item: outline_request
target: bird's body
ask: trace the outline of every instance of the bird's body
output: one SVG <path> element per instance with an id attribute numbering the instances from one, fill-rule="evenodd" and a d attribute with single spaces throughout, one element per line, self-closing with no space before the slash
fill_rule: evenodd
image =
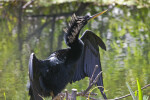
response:
<path id="1" fill-rule="evenodd" d="M 70 82 L 74 74 L 74 70 L 76 69 L 74 65 L 76 61 L 77 61 L 81 54 L 76 54 L 76 52 L 73 52 L 70 48 L 66 49 L 65 49 L 57 51 L 51 54 L 49 58 L 45 60 L 42 61 L 44 62 L 42 66 L 46 66 L 41 68 L 41 72 L 42 70 L 44 71 L 40 73 L 43 73 L 42 78 L 41 76 L 43 83 L 43 87 L 42 85 L 43 89 L 41 90 L 44 90 L 42 94 L 41 95 L 47 96 L 51 95 L 48 93 L 52 92 L 54 94 L 50 96 L 54 96 L 53 95 L 55 96 L 63 90 L 66 85 L 67 85 L 69 81 Z M 79 51 L 79 52 L 83 52 L 81 51 L 83 50 Z"/>
<path id="2" fill-rule="evenodd" d="M 31 100 L 42 100 L 41 96 L 50 96 L 54 97 L 63 90 L 68 83 L 71 83 L 82 79 L 87 76 L 91 77 L 93 70 L 95 65 L 99 65 L 99 67 L 96 73 L 102 71 L 100 63 L 100 58 L 98 45 L 104 49 L 106 49 L 105 45 L 102 40 L 98 37 L 92 32 L 90 31 L 86 31 L 82 37 L 80 39 L 78 38 L 80 31 L 87 22 L 89 17 L 90 16 L 78 17 L 74 14 L 68 28 L 64 31 L 66 32 L 65 37 L 66 44 L 70 47 L 69 48 L 56 51 L 50 55 L 47 59 L 43 60 L 38 60 L 34 54 L 33 52 L 30 56 L 29 65 L 30 89 L 29 93 L 31 97 Z M 99 82 L 96 84 L 103 86 L 103 83 L 102 76 L 101 74 Z M 105 99 L 107 98 L 103 92 L 103 88 L 100 88 L 102 94 Z M 93 76 L 96 77 L 96 75 Z"/>

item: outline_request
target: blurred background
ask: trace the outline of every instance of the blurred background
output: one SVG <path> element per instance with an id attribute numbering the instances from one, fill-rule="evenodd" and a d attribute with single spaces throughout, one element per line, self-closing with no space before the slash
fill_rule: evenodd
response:
<path id="1" fill-rule="evenodd" d="M 125 95 L 129 93 L 129 91 L 126 85 L 127 81 L 131 87 L 133 91 L 137 90 L 136 80 L 138 78 L 142 87 L 150 83 L 150 0 L 30 0 L 1 0 L 0 3 L 0 100 L 29 100 L 28 91 L 26 86 L 28 79 L 28 62 L 30 54 L 33 52 L 36 54 L 39 59 L 44 59 L 48 57 L 53 51 L 63 48 L 67 47 L 63 39 L 64 32 L 63 31 L 69 21 L 72 14 L 75 13 L 79 16 L 90 15 L 100 12 L 109 8 L 110 10 L 92 21 L 85 26 L 81 33 L 82 33 L 86 30 L 91 30 L 100 37 L 105 43 L 107 48 L 107 52 L 100 49 L 101 55 L 101 60 L 103 72 L 104 85 L 108 98 L 111 99 Z M 79 91 L 86 89 L 88 86 L 89 79 L 85 78 L 84 80 L 71 84 L 73 85 L 68 84 L 67 88 L 70 92 L 72 88 L 76 88 Z M 150 87 L 143 90 L 144 95 L 150 96 Z M 102 97 L 98 89 L 93 91 L 98 93 L 97 99 Z M 84 100 L 86 99 L 78 96 L 78 100 Z M 133 100 L 129 97 L 124 100 Z"/>

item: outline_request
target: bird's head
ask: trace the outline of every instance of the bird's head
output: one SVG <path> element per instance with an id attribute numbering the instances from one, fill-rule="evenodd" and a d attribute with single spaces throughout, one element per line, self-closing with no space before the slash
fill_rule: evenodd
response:
<path id="1" fill-rule="evenodd" d="M 77 16 L 74 14 L 72 15 L 71 20 L 68 25 L 68 27 L 64 29 L 65 34 L 66 32 L 65 37 L 66 41 L 69 41 L 65 43 L 68 43 L 69 46 L 69 43 L 73 43 L 76 39 L 77 40 L 78 37 L 81 29 L 91 20 L 94 19 L 99 16 L 106 12 L 108 10 L 106 10 L 102 12 L 94 15 L 92 16 L 87 15 L 85 16 Z"/>
<path id="2" fill-rule="evenodd" d="M 78 16 L 78 20 L 82 21 L 82 24 L 85 25 L 90 21 L 93 19 L 94 19 L 106 12 L 107 10 L 104 11 L 91 16 L 87 15 L 83 16 L 82 17 Z"/>
<path id="3" fill-rule="evenodd" d="M 96 14 L 95 15 L 86 17 L 89 23 L 90 20 L 91 22 L 91 20 L 96 18 L 106 12 L 107 10 L 104 11 Z"/>
<path id="4" fill-rule="evenodd" d="M 83 29 L 81 28 L 84 27 L 87 23 L 93 19 L 94 19 L 99 16 L 106 12 L 107 10 L 104 11 L 99 13 L 92 16 L 87 15 L 83 16 L 77 16 L 74 14 L 72 15 L 71 20 L 69 24 L 69 25 L 70 26 L 63 30 L 67 33 L 69 33 L 76 30 L 77 32 L 81 30 L 79 29 Z"/>

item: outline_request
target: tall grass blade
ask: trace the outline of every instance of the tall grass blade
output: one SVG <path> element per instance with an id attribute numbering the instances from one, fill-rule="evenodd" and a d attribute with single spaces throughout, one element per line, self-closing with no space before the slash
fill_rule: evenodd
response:
<path id="1" fill-rule="evenodd" d="M 137 80 L 138 92 L 138 94 L 139 100 L 143 100 L 143 96 L 141 88 L 141 86 L 138 79 Z"/>
<path id="2" fill-rule="evenodd" d="M 135 95 L 137 98 L 138 93 L 139 92 L 135 91 Z"/>
<path id="3" fill-rule="evenodd" d="M 3 100 L 6 100 L 6 95 L 4 91 L 4 97 L 5 99 Z"/>
<path id="4" fill-rule="evenodd" d="M 134 93 L 127 82 L 126 83 L 126 84 L 132 97 L 134 99 L 132 100 L 137 100 L 136 95 L 135 97 Z"/>

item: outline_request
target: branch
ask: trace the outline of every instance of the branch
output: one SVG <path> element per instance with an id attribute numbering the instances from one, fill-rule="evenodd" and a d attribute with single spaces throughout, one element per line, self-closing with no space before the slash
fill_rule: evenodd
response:
<path id="1" fill-rule="evenodd" d="M 83 3 L 82 1 L 81 3 L 76 12 L 75 11 L 76 15 L 81 15 L 91 3 L 92 2 Z"/>
<path id="2" fill-rule="evenodd" d="M 99 73 L 91 84 L 90 83 L 88 87 L 84 92 L 83 90 L 83 95 L 85 95 L 92 87 L 92 86 L 96 84 L 99 79 L 100 75 L 101 75 L 102 71 L 100 72 Z M 97 67 L 97 65 L 96 65 L 94 71 Z M 94 72 L 93 73 L 94 75 Z M 93 75 L 92 74 L 92 76 L 93 76 Z"/>
<path id="3" fill-rule="evenodd" d="M 86 95 L 90 95 L 89 94 L 93 96 L 97 96 L 97 93 L 92 93 L 94 92 L 88 93 L 90 92 L 86 93 Z M 85 91 L 80 91 L 82 92 L 78 92 L 77 95 L 78 96 L 83 96 L 83 92 Z"/>
<path id="4" fill-rule="evenodd" d="M 115 100 L 117 100 L 125 98 L 129 96 L 131 96 L 131 94 L 128 94 L 114 99 Z M 142 90 L 148 87 L 150 87 L 150 84 L 146 85 L 140 89 L 142 89 Z M 138 90 L 137 89 L 137 91 L 138 91 Z"/>
<path id="5" fill-rule="evenodd" d="M 49 33 L 50 39 L 49 38 L 50 44 L 50 52 L 54 51 L 53 50 L 53 46 L 54 34 L 55 28 L 56 18 L 54 16 L 51 21 L 51 30 L 53 30 Z"/>
<path id="6" fill-rule="evenodd" d="M 39 33 L 40 34 L 43 29 L 49 24 L 50 24 L 50 21 L 52 20 L 49 20 L 47 21 L 42 25 L 38 28 L 36 29 L 35 30 L 33 33 L 29 34 L 25 40 L 25 41 L 29 41 L 30 39 L 31 38 L 35 35 Z"/>
<path id="7" fill-rule="evenodd" d="M 53 100 L 63 100 L 64 96 L 65 98 L 65 93 L 59 93 L 57 96 L 52 99 Z"/>
<path id="8" fill-rule="evenodd" d="M 91 84 L 93 80 L 94 75 L 98 67 L 98 65 L 96 65 L 93 72 L 91 77 L 90 80 L 89 84 Z"/>
<path id="9" fill-rule="evenodd" d="M 92 97 L 88 97 L 88 95 L 85 95 L 85 97 L 89 98 L 91 100 L 98 100 Z"/>
<path id="10" fill-rule="evenodd" d="M 28 15 L 25 17 L 46 17 L 44 18 L 55 17 L 53 16 L 57 17 L 61 17 L 63 16 L 67 17 L 71 16 L 74 12 L 67 12 L 69 13 L 64 13 L 54 14 L 44 15 L 46 14 L 34 15 Z"/>
<path id="11" fill-rule="evenodd" d="M 44 14 L 30 15 L 25 16 L 28 17 L 43 17 L 47 18 L 52 17 L 57 17 L 55 18 L 60 17 L 65 17 L 63 16 L 68 17 L 70 16 L 74 13 L 78 14 L 76 15 L 81 15 L 85 10 L 88 6 L 89 5 L 92 3 L 81 3 L 78 9 L 73 11 L 67 12 L 58 13 L 54 14 L 47 14 L 49 15 Z"/>
<path id="12" fill-rule="evenodd" d="M 32 3 L 35 1 L 33 0 L 32 0 L 28 2 L 22 7 L 24 9 Z"/>

